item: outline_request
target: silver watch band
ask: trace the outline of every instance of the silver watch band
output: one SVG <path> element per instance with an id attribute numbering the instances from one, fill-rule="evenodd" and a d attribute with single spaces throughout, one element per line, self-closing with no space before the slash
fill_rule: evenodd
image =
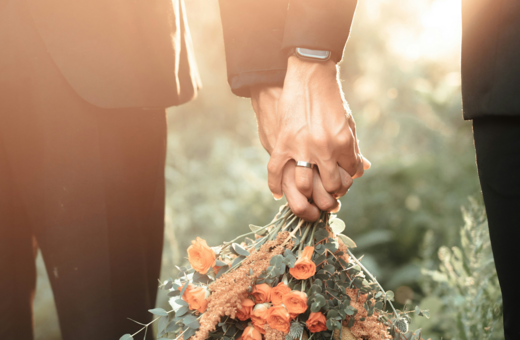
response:
<path id="1" fill-rule="evenodd" d="M 304 48 L 299 48 L 299 47 L 294 49 L 294 54 L 298 57 L 303 59 L 307 59 L 315 61 L 325 61 L 329 60 L 331 56 L 331 52 L 329 51 L 320 50 L 316 50 Z"/>

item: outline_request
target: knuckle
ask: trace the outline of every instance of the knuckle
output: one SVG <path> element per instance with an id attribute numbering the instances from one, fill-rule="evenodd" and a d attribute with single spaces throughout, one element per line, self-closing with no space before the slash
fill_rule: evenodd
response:
<path id="1" fill-rule="evenodd" d="M 326 149 L 329 147 L 330 143 L 330 139 L 327 135 L 323 134 L 317 134 L 312 137 L 313 143 L 314 144 L 319 148 L 322 149 Z"/>
<path id="2" fill-rule="evenodd" d="M 345 148 L 349 147 L 352 143 L 352 139 L 350 134 L 345 131 L 341 132 L 343 133 L 338 134 L 338 135 L 336 138 L 337 143 L 342 147 Z"/>
<path id="3" fill-rule="evenodd" d="M 302 217 L 306 212 L 306 205 L 299 202 L 294 202 L 291 207 L 291 209 L 295 215 Z"/>
<path id="4" fill-rule="evenodd" d="M 274 161 L 269 161 L 267 165 L 267 169 L 269 173 L 276 173 L 278 169 L 278 167 L 277 163 L 273 162 Z"/>
<path id="5" fill-rule="evenodd" d="M 347 190 L 352 186 L 353 182 L 353 180 L 351 176 L 345 176 L 345 186 Z"/>
<path id="6" fill-rule="evenodd" d="M 332 210 L 335 206 L 336 205 L 334 200 L 330 199 L 319 199 L 316 203 L 320 209 L 324 211 L 328 211 Z"/>

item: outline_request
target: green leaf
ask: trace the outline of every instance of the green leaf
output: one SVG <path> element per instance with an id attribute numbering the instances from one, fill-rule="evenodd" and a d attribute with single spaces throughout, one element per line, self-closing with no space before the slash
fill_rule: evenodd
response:
<path id="1" fill-rule="evenodd" d="M 328 313 L 327 314 L 327 319 L 331 319 L 337 317 L 339 315 L 338 311 L 337 311 L 333 309 L 331 311 L 330 309 Z"/>
<path id="2" fill-rule="evenodd" d="M 151 313 L 158 316 L 168 316 L 168 314 L 164 309 L 160 308 L 157 308 L 153 309 L 147 310 Z"/>
<path id="3" fill-rule="evenodd" d="M 212 280 L 206 275 L 201 274 L 197 272 L 196 271 L 193 275 L 193 281 L 194 283 L 198 283 L 209 284 Z"/>
<path id="4" fill-rule="evenodd" d="M 226 263 L 222 261 L 217 259 L 215 265 L 216 266 L 222 267 L 227 265 Z"/>
<path id="5" fill-rule="evenodd" d="M 349 305 L 345 310 L 345 312 L 347 315 L 352 316 L 356 314 L 357 313 L 357 309 Z"/>
<path id="6" fill-rule="evenodd" d="M 356 248 L 357 246 L 355 242 L 352 239 L 347 236 L 343 234 L 339 234 L 338 236 L 342 241 L 348 248 Z"/>
<path id="7" fill-rule="evenodd" d="M 246 258 L 244 256 L 240 256 L 236 258 L 233 262 L 231 266 L 231 267 L 235 267 L 238 264 L 243 260 Z M 220 274 L 220 271 L 219 272 Z"/>
<path id="8" fill-rule="evenodd" d="M 394 301 L 394 292 L 392 291 L 387 291 L 386 294 L 386 300 L 390 301 Z"/>
<path id="9" fill-rule="evenodd" d="M 329 273 L 331 273 L 331 274 L 335 272 L 335 267 L 332 265 L 326 265 L 322 268 Z"/>
<path id="10" fill-rule="evenodd" d="M 216 279 L 220 278 L 223 274 L 229 270 L 229 266 L 227 265 L 223 266 L 219 269 L 219 270 L 216 276 Z"/>
<path id="11" fill-rule="evenodd" d="M 273 266 L 278 267 L 282 265 L 283 261 L 283 256 L 281 255 L 276 255 L 271 258 L 270 263 Z"/>
<path id="12" fill-rule="evenodd" d="M 334 234 L 338 234 L 342 233 L 345 229 L 345 222 L 340 219 L 336 218 L 330 222 L 330 227 L 334 233 Z"/>
<path id="13" fill-rule="evenodd" d="M 189 309 L 187 308 L 189 307 L 184 306 L 182 307 L 178 310 L 177 311 L 175 314 L 176 317 L 180 317 L 187 313 Z"/>
<path id="14" fill-rule="evenodd" d="M 171 321 L 167 326 L 165 329 L 165 332 L 175 332 L 181 326 L 175 321 Z"/>
<path id="15" fill-rule="evenodd" d="M 184 334 L 183 338 L 184 340 L 188 340 L 189 338 L 195 334 L 196 330 L 197 329 L 189 328 Z"/>
<path id="16" fill-rule="evenodd" d="M 177 289 L 169 292 L 168 293 L 167 295 L 170 297 L 180 296 L 178 295 L 180 295 L 180 291 Z"/>
<path id="17" fill-rule="evenodd" d="M 335 253 L 338 249 L 338 243 L 335 241 L 333 241 L 326 244 L 325 243 L 325 248 L 329 250 L 331 253 Z M 332 258 L 334 258 L 333 256 Z"/>
<path id="18" fill-rule="evenodd" d="M 172 288 L 173 286 L 173 282 L 171 278 L 170 277 L 164 285 L 164 289 L 168 290 Z"/>
<path id="19" fill-rule="evenodd" d="M 238 255 L 245 256 L 245 257 L 250 255 L 250 253 L 237 243 L 233 243 L 232 246 L 233 249 Z"/>
<path id="20" fill-rule="evenodd" d="M 180 293 L 181 298 L 184 294 L 189 284 L 190 283 L 186 282 L 183 287 Z"/>
<path id="21" fill-rule="evenodd" d="M 319 303 L 317 302 L 315 302 L 311 304 L 311 312 L 316 313 L 320 311 L 321 307 Z"/>
<path id="22" fill-rule="evenodd" d="M 133 340 L 133 338 L 131 334 L 126 334 L 122 336 L 119 340 Z"/>
<path id="23" fill-rule="evenodd" d="M 164 332 L 168 324 L 169 320 L 168 316 L 161 316 L 158 322 L 158 336 L 161 336 Z"/>
<path id="24" fill-rule="evenodd" d="M 198 322 L 197 318 L 190 314 L 185 317 L 184 316 L 183 322 L 186 326 L 190 328 L 197 329 L 200 327 L 200 323 Z"/>
<path id="25" fill-rule="evenodd" d="M 186 301 L 181 298 L 178 298 L 174 300 L 175 303 L 179 305 L 188 307 L 189 305 Z"/>
<path id="26" fill-rule="evenodd" d="M 329 237 L 329 235 L 328 231 L 324 229 L 319 229 L 321 230 L 316 231 L 314 235 L 316 242 L 319 242 Z"/>

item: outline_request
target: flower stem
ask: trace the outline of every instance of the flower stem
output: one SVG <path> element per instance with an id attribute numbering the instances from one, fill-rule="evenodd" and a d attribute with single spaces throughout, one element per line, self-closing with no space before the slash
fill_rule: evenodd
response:
<path id="1" fill-rule="evenodd" d="M 347 253 L 348 251 L 349 256 L 351 256 L 354 260 L 364 271 L 379 287 L 384 294 L 386 295 L 385 291 L 383 288 L 376 279 L 372 275 L 351 252 L 350 249 L 347 248 Z M 393 305 L 390 300 L 387 300 L 389 303 L 396 317 L 398 317 L 397 311 L 395 309 Z"/>

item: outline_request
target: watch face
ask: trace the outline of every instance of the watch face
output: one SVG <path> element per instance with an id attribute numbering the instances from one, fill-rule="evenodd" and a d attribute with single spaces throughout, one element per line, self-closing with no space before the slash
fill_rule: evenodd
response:
<path id="1" fill-rule="evenodd" d="M 330 57 L 330 51 L 316 50 L 309 49 L 303 48 L 296 48 L 296 54 L 300 57 L 318 60 L 322 60 L 324 61 L 329 59 Z"/>

